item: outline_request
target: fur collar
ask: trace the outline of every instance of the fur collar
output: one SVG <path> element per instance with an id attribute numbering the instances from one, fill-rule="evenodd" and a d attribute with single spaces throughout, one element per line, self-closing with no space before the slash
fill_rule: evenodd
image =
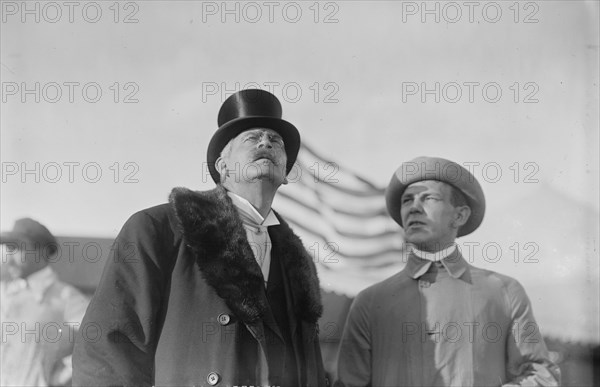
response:
<path id="1" fill-rule="evenodd" d="M 268 307 L 264 292 L 263 276 L 251 250 L 244 228 L 235 208 L 223 187 L 219 185 L 215 190 L 200 192 L 182 188 L 174 188 L 170 196 L 170 202 L 175 212 L 185 242 L 192 250 L 198 266 L 207 282 L 226 303 L 235 315 L 246 323 L 252 323 L 262 318 Z M 278 254 L 289 282 L 296 316 L 304 321 L 315 323 L 322 314 L 322 306 L 319 285 L 315 267 L 300 240 L 277 213 L 281 225 L 268 227 L 273 246 L 272 254 Z"/>

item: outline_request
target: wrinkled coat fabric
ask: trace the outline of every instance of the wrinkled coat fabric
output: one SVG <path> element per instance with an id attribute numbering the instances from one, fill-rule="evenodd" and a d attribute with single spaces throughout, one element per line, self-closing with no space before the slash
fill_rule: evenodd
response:
<path id="1" fill-rule="evenodd" d="M 138 212 L 129 219 L 116 239 L 97 291 L 86 314 L 76 343 L 74 357 L 74 386 L 189 386 L 205 386 L 264 385 L 282 370 L 268 369 L 282 363 L 267 358 L 271 343 L 267 340 L 277 340 L 277 327 L 268 303 L 262 274 L 248 243 L 242 223 L 224 189 L 220 186 L 210 192 L 196 192 L 180 188 L 173 190 L 169 203 Z M 277 256 L 281 266 L 292 346 L 297 364 L 298 385 L 323 386 L 325 382 L 317 331 L 317 321 L 323 311 L 315 267 L 299 240 L 280 217 L 281 224 L 268 228 L 272 242 L 272 254 Z"/>
<path id="2" fill-rule="evenodd" d="M 522 286 L 514 279 L 494 272 L 473 267 L 466 262 L 458 250 L 440 262 L 423 261 L 411 253 L 404 270 L 384 281 L 362 291 L 353 302 L 345 329 L 339 354 L 339 386 L 499 386 L 503 385 L 552 386 L 559 385 L 560 371 L 549 359 L 548 352 L 534 318 L 529 300 Z"/>

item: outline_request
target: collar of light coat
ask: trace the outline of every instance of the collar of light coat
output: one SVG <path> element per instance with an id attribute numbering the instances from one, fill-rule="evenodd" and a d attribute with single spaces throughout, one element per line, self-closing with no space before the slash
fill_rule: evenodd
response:
<path id="1" fill-rule="evenodd" d="M 457 247 L 452 253 L 440 261 L 443 266 L 454 279 L 461 279 L 469 283 L 471 282 L 471 278 L 470 274 L 469 265 L 463 257 L 460 251 Z M 408 261 L 405 269 L 410 277 L 416 280 L 426 273 L 434 262 L 433 261 L 420 258 L 411 251 L 408 257 Z"/>
<path id="2" fill-rule="evenodd" d="M 451 255 L 457 248 L 455 244 L 453 244 L 449 247 L 436 252 L 432 252 L 424 251 L 418 249 L 413 245 L 409 245 L 411 252 L 419 258 L 435 262 L 440 261 L 445 258 Z"/>
<path id="3" fill-rule="evenodd" d="M 263 277 L 249 244 L 240 216 L 224 188 L 219 184 L 216 189 L 208 191 L 194 191 L 184 188 L 175 188 L 171 193 L 169 200 L 175 212 L 184 240 L 194 255 L 197 264 L 207 282 L 225 302 L 235 315 L 245 323 L 253 323 L 263 318 L 268 306 L 264 291 Z M 318 280 L 314 263 L 299 239 L 284 220 L 275 212 L 280 225 L 268 227 L 272 245 L 272 254 L 278 254 L 290 287 L 294 312 L 299 319 L 315 324 L 323 311 Z"/>

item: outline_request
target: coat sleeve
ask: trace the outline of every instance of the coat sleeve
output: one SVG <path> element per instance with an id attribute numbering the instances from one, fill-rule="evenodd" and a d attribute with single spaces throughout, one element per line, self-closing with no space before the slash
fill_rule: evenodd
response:
<path id="1" fill-rule="evenodd" d="M 509 382 L 504 386 L 560 386 L 560 369 L 549 359 L 549 353 L 534 318 L 530 302 L 524 289 L 518 282 L 513 280 L 507 286 L 506 290 L 508 305 L 510 309 L 512 324 L 511 330 L 507 340 L 507 375 Z"/>
<path id="2" fill-rule="evenodd" d="M 139 212 L 131 217 L 123 227 L 113 245 L 101 279 L 95 294 L 86 312 L 77 336 L 74 352 L 74 365 L 73 386 L 151 386 L 154 381 L 154 359 L 159 333 L 163 301 L 170 271 L 164 267 L 165 255 L 169 229 L 168 222 L 161 222 L 146 212 Z"/>
<path id="3" fill-rule="evenodd" d="M 372 369 L 371 358 L 372 349 L 371 340 L 371 332 L 368 306 L 370 305 L 367 294 L 360 292 L 353 302 L 350 309 L 345 326 L 339 350 L 338 359 L 338 378 L 335 385 L 337 387 L 347 387 L 370 386 Z"/>

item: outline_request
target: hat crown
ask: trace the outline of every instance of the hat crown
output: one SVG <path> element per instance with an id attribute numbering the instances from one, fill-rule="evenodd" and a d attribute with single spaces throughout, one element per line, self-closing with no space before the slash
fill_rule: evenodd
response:
<path id="1" fill-rule="evenodd" d="M 401 198 L 405 189 L 413 183 L 426 180 L 434 180 L 446 183 L 456 188 L 462 192 L 471 210 L 471 214 L 468 220 L 458 231 L 457 237 L 466 235 L 478 228 L 482 221 L 485 213 L 485 197 L 482 189 L 476 178 L 466 169 L 457 163 L 442 158 L 421 156 L 403 163 L 394 173 L 386 191 L 386 204 L 390 215 L 402 228 L 401 207 Z"/>
<path id="2" fill-rule="evenodd" d="M 16 221 L 13 230 L 15 232 L 32 237 L 39 236 L 41 235 L 46 236 L 51 235 L 48 229 L 44 226 L 38 222 L 30 218 L 21 218 Z"/>
<path id="3" fill-rule="evenodd" d="M 269 117 L 281 119 L 282 115 L 282 107 L 278 99 L 272 94 L 266 91 L 259 89 L 246 89 L 232 95 L 223 103 L 218 115 L 218 126 L 220 127 L 229 122 L 237 119 L 251 117 Z"/>
<path id="4" fill-rule="evenodd" d="M 3 232 L 0 237 L 0 243 L 18 242 L 39 243 L 43 245 L 56 244 L 56 239 L 45 226 L 30 218 L 21 218 L 16 221 L 12 230 L 7 232 Z"/>

